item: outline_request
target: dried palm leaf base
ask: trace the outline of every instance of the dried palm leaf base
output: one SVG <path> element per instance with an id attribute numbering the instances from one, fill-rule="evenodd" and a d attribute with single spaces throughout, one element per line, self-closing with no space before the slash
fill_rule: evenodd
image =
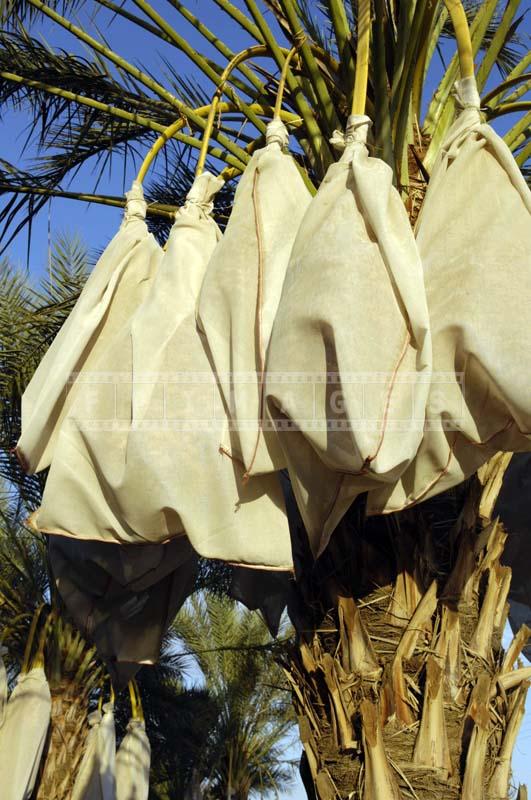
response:
<path id="1" fill-rule="evenodd" d="M 290 682 L 305 754 L 318 800 L 406 800 L 504 800 L 508 798 L 511 756 L 523 715 L 531 671 L 517 663 L 531 631 L 524 626 L 505 653 L 500 642 L 507 615 L 511 570 L 499 564 L 507 537 L 499 521 L 490 518 L 509 458 L 497 455 L 476 477 L 454 491 L 394 517 L 365 519 L 361 505 L 355 504 L 334 535 L 327 550 L 311 570 L 306 562 L 297 588 L 302 597 L 301 608 L 312 608 L 314 616 L 298 619 L 298 641 L 284 667 Z M 528 796 L 521 786 L 520 799 Z"/>

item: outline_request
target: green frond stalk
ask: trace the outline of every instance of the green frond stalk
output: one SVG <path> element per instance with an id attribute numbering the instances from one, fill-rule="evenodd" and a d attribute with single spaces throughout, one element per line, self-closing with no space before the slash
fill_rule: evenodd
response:
<path id="1" fill-rule="evenodd" d="M 125 208 L 125 200 L 117 196 L 73 192 L 50 189 L 38 186 L 21 186 L 0 182 L 0 192 L 8 192 L 16 194 L 32 194 L 76 200 L 83 202 L 94 203 L 119 208 Z M 147 214 L 172 219 L 178 208 L 177 206 L 165 206 L 162 204 L 155 203 L 147 205 Z"/>
<path id="2" fill-rule="evenodd" d="M 433 2 L 427 11 L 424 26 L 424 35 L 421 42 L 413 76 L 413 83 L 411 92 L 412 96 L 412 105 L 415 122 L 419 125 L 421 115 L 422 95 L 428 67 L 432 57 L 444 23 L 448 17 L 448 13 L 446 7 L 440 10 L 437 3 Z"/>
<path id="3" fill-rule="evenodd" d="M 60 88 L 47 85 L 39 81 L 29 80 L 17 75 L 6 72 L 0 72 L 0 77 L 29 87 L 38 89 L 63 98 L 101 111 L 112 116 L 140 125 L 150 130 L 162 133 L 167 126 L 151 121 L 146 118 L 87 97 L 72 93 Z M 240 171 L 245 168 L 245 163 L 241 160 L 236 158 L 214 146 L 209 146 L 209 153 L 214 157 L 226 162 Z M 177 132 L 171 137 L 197 149 L 201 149 L 201 141 L 181 132 Z M 243 151 L 246 161 L 250 160 L 248 154 Z M 206 123 L 202 119 L 203 127 Z"/>
<path id="4" fill-rule="evenodd" d="M 503 137 L 506 143 L 512 151 L 519 147 L 531 137 L 531 112 L 529 112 L 514 124 L 514 125 Z"/>
<path id="5" fill-rule="evenodd" d="M 425 75 L 430 65 L 444 28 L 448 21 L 449 16 L 447 8 L 443 4 L 441 8 L 441 0 L 436 0 L 436 4 L 433 27 L 429 39 L 426 56 Z"/>
<path id="6" fill-rule="evenodd" d="M 409 32 L 409 37 L 405 52 L 401 78 L 392 102 L 391 111 L 393 116 L 394 138 L 394 151 L 399 183 L 403 186 L 408 185 L 408 146 L 410 142 L 411 122 L 413 118 L 413 93 L 415 69 L 423 41 L 429 33 L 433 19 L 430 4 L 417 3 L 413 20 Z"/>
<path id="7" fill-rule="evenodd" d="M 526 82 L 527 78 L 526 71 L 531 65 L 531 51 L 525 55 L 509 74 L 505 80 L 486 95 L 483 99 L 484 104 L 492 105 L 500 101 L 500 97 L 506 93 L 507 89 L 516 84 L 521 80 Z M 510 97 L 510 101 L 517 99 L 521 94 L 514 96 L 514 92 Z"/>
<path id="8" fill-rule="evenodd" d="M 374 6 L 375 10 L 373 25 L 374 58 L 373 69 L 374 99 L 374 113 L 376 154 L 394 169 L 393 139 L 391 128 L 391 118 L 389 102 L 389 91 L 385 48 L 385 19 L 386 15 L 385 0 L 375 0 Z"/>
<path id="9" fill-rule="evenodd" d="M 234 57 L 235 53 L 215 34 L 204 24 L 187 8 L 178 0 L 168 0 L 172 7 L 176 9 L 207 41 L 215 47 L 227 61 Z M 257 90 L 262 94 L 265 90 L 265 86 L 252 69 L 251 69 L 244 63 L 239 65 L 238 69 Z"/>
<path id="10" fill-rule="evenodd" d="M 160 97 L 165 100 L 198 127 L 203 130 L 206 122 L 185 104 L 138 68 L 128 62 L 113 51 L 56 12 L 40 0 L 28 0 L 32 5 L 55 22 L 63 27 L 86 44 L 138 80 Z M 217 132 L 214 138 L 230 152 L 245 164 L 248 158 L 245 152 L 229 138 Z"/>
<path id="11" fill-rule="evenodd" d="M 523 74 L 531 64 L 531 51 L 529 51 L 519 62 L 507 76 L 507 80 L 517 77 Z"/>
<path id="12" fill-rule="evenodd" d="M 423 131 L 432 139 L 424 162 L 428 170 L 430 169 L 436 154 L 454 113 L 455 105 L 451 96 L 453 86 L 459 75 L 459 60 L 457 52 L 453 57 L 439 85 L 429 106 L 423 126 Z M 497 0 L 485 0 L 481 5 L 470 26 L 474 58 L 478 53 L 486 31 L 497 10 Z"/>
<path id="13" fill-rule="evenodd" d="M 302 28 L 295 4 L 293 0 L 281 0 L 281 5 L 290 27 L 294 45 L 298 46 L 305 66 L 317 98 L 326 127 L 327 134 L 331 135 L 336 128 L 340 127 L 340 122 L 323 77 L 320 71 L 305 33 Z"/>
<path id="14" fill-rule="evenodd" d="M 206 59 L 191 46 L 187 40 L 183 37 L 145 0 L 134 0 L 135 4 L 156 23 L 159 27 L 175 44 L 218 88 L 221 84 L 220 75 L 209 65 Z M 224 84 L 224 92 L 230 100 L 237 105 L 248 120 L 252 122 L 261 133 L 265 133 L 266 125 L 235 93 L 230 84 Z"/>
<path id="15" fill-rule="evenodd" d="M 344 70 L 344 75 L 348 85 L 353 86 L 354 80 L 355 63 L 352 57 L 351 48 L 351 32 L 343 0 L 327 0 L 327 5 L 334 30 L 340 62 L 342 63 Z"/>
<path id="16" fill-rule="evenodd" d="M 531 101 L 521 101 L 523 102 L 505 103 L 497 106 L 493 109 L 488 109 L 487 116 L 489 120 L 494 119 L 507 114 L 516 113 L 523 111 L 531 111 Z"/>
<path id="17" fill-rule="evenodd" d="M 172 40 L 165 33 L 155 26 L 147 22 L 147 21 L 128 11 L 122 6 L 112 2 L 112 0 L 95 0 L 99 5 L 111 11 L 116 15 L 125 19 L 137 26 L 147 31 L 161 40 L 171 44 Z"/>
<path id="18" fill-rule="evenodd" d="M 398 7 L 398 22 L 396 34 L 396 42 L 394 50 L 394 63 L 393 78 L 391 86 L 391 95 L 393 102 L 397 94 L 400 82 L 403 74 L 407 49 L 416 10 L 417 0 L 407 3 L 400 3 Z"/>
<path id="19" fill-rule="evenodd" d="M 511 103 L 516 102 L 519 98 L 524 96 L 528 94 L 531 90 L 531 77 L 530 79 L 522 83 L 512 92 L 506 95 L 502 100 L 506 103 Z"/>
<path id="20" fill-rule="evenodd" d="M 309 143 L 317 165 L 323 173 L 328 165 L 334 160 L 326 139 L 318 124 L 314 114 L 304 95 L 301 85 L 290 68 L 287 73 L 286 82 L 292 96 L 295 107 L 303 119 Z M 266 44 L 270 47 L 272 54 L 280 70 L 284 65 L 285 57 L 265 19 L 259 10 L 255 0 L 245 0 L 246 5 L 260 29 Z"/>
<path id="21" fill-rule="evenodd" d="M 214 0 L 215 3 L 244 30 L 251 35 L 254 40 L 259 43 L 265 44 L 266 40 L 261 29 L 250 20 L 244 13 L 228 0 Z"/>
<path id="22" fill-rule="evenodd" d="M 508 78 L 485 95 L 481 101 L 482 106 L 488 105 L 499 98 L 506 94 L 509 89 L 514 86 L 523 83 L 524 89 L 524 95 L 531 87 L 531 73 L 525 73 L 520 75 Z"/>
<path id="23" fill-rule="evenodd" d="M 46 16 L 72 34 L 78 39 L 88 45 L 93 50 L 106 58 L 113 63 L 120 69 L 129 74 L 171 105 L 176 108 L 184 114 L 187 107 L 157 82 L 109 48 L 48 6 L 40 0 L 28 0 L 28 2 Z"/>
<path id="24" fill-rule="evenodd" d="M 476 73 L 476 80 L 479 92 L 481 93 L 501 51 L 506 42 L 507 37 L 510 31 L 515 16 L 521 4 L 521 0 L 509 0 L 505 8 L 497 30 L 490 44 Z"/>
<path id="25" fill-rule="evenodd" d="M 517 163 L 522 168 L 530 158 L 531 160 L 531 140 L 517 153 L 515 159 Z"/>

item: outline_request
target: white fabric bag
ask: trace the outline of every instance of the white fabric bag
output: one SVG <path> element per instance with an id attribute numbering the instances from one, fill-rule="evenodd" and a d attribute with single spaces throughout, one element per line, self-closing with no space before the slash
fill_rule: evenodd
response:
<path id="1" fill-rule="evenodd" d="M 88 719 L 89 729 L 86 740 L 84 753 L 77 773 L 72 795 L 72 800 L 85 800 L 88 796 L 89 788 L 92 783 L 97 785 L 96 777 L 97 773 L 96 765 L 97 761 L 98 735 L 102 717 L 101 713 L 98 709 L 89 714 Z"/>
<path id="2" fill-rule="evenodd" d="M 16 685 L 7 703 L 3 725 L 0 728 L 0 786 L 2 800 L 29 800 L 33 793 L 47 736 L 51 713 L 51 695 L 44 671 L 41 667 L 35 667 L 19 675 Z"/>
<path id="3" fill-rule="evenodd" d="M 285 467 L 285 461 L 277 442 L 274 429 L 269 427 L 265 418 L 263 379 L 267 351 L 292 245 L 311 197 L 292 157 L 284 152 L 289 140 L 288 130 L 280 120 L 274 120 L 267 125 L 266 146 L 255 152 L 239 183 L 227 228 L 210 261 L 201 290 L 198 308 L 198 324 L 206 336 L 210 356 L 218 378 L 231 425 L 225 441 L 220 443 L 224 451 L 243 462 L 247 475 L 265 474 Z"/>
<path id="4" fill-rule="evenodd" d="M 130 718 L 126 734 L 118 750 L 116 758 L 116 800 L 148 800 L 151 751 L 149 740 L 146 733 L 144 721 L 139 718 Z"/>
<path id="5" fill-rule="evenodd" d="M 432 333 L 434 375 L 427 406 L 426 433 L 415 460 L 396 485 L 368 495 L 368 513 L 393 512 L 455 486 L 476 471 L 496 451 L 531 451 L 531 193 L 505 142 L 482 120 L 475 78 L 466 78 L 455 84 L 460 111 L 435 164 L 415 232 L 424 271 Z"/>
<path id="6" fill-rule="evenodd" d="M 145 221 L 146 206 L 141 185 L 135 181 L 127 197 L 125 213 L 120 229 L 106 248 L 88 279 L 74 308 L 42 360 L 24 393 L 22 400 L 22 432 L 16 451 L 23 468 L 31 474 L 50 466 L 59 431 L 78 391 L 78 380 L 84 373 L 91 372 L 115 335 L 129 319 L 146 294 L 150 280 L 162 256 L 162 251 L 155 239 L 148 231 Z M 114 369 L 121 369 L 120 364 L 114 363 Z"/>
<path id="7" fill-rule="evenodd" d="M 2 725 L 4 720 L 7 703 L 8 691 L 8 686 L 7 673 L 3 658 L 7 651 L 6 647 L 0 646 L 0 728 Z"/>
<path id="8" fill-rule="evenodd" d="M 291 564 L 289 533 L 280 485 L 276 474 L 244 481 L 242 466 L 218 452 L 228 422 L 195 319 L 197 300 L 208 261 L 221 235 L 211 215 L 213 197 L 223 183 L 206 172 L 195 181 L 183 208 L 177 214 L 166 250 L 146 300 L 109 346 L 95 367 L 103 375 L 116 359 L 125 369 L 97 391 L 93 407 L 79 395 L 61 429 L 40 510 L 34 516 L 34 525 L 44 532 L 126 544 L 159 544 L 186 533 L 194 549 L 202 556 L 258 566 L 289 568 Z"/>
<path id="9" fill-rule="evenodd" d="M 116 800 L 115 764 L 116 760 L 116 736 L 115 731 L 114 708 L 112 703 L 103 705 L 103 716 L 98 709 L 90 714 L 88 720 L 90 728 L 88 733 L 85 752 L 77 774 L 71 800 Z"/>
<path id="10" fill-rule="evenodd" d="M 330 167 L 301 224 L 293 249 L 273 330 L 266 373 L 267 402 L 286 456 L 293 488 L 315 556 L 324 549 L 329 536 L 355 497 L 361 492 L 384 483 L 395 482 L 414 457 L 421 439 L 431 370 L 431 348 L 427 307 L 420 260 L 405 207 L 392 182 L 392 170 L 381 160 L 369 157 L 366 142 L 370 118 L 360 115 L 350 116 L 345 137 L 335 135 L 333 142 L 345 146 L 340 161 Z"/>

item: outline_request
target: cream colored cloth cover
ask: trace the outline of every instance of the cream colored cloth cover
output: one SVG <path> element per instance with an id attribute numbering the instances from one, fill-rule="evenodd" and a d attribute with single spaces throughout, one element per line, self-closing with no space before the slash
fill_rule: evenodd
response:
<path id="1" fill-rule="evenodd" d="M 120 228 L 102 255 L 88 279 L 74 308 L 42 360 L 24 393 L 22 400 L 22 434 L 17 446 L 17 454 L 26 471 L 30 473 L 38 472 L 50 465 L 61 425 L 73 403 L 78 387 L 75 376 L 94 369 L 102 354 L 145 296 L 152 276 L 162 256 L 161 248 L 147 228 L 145 221 L 146 204 L 143 198 L 142 187 L 134 181 L 131 191 L 126 194 L 127 201 L 124 218 Z"/>
<path id="2" fill-rule="evenodd" d="M 94 367 L 97 375 L 110 374 L 109 383 L 101 383 L 93 396 L 78 395 L 60 432 L 40 511 L 34 516 L 34 524 L 42 531 L 91 539 L 132 544 L 161 543 L 186 532 L 194 549 L 202 556 L 260 566 L 288 569 L 291 564 L 289 534 L 280 485 L 276 474 L 244 481 L 241 465 L 218 452 L 227 423 L 218 388 L 195 321 L 197 300 L 207 264 L 221 234 L 210 214 L 213 197 L 223 183 L 206 172 L 195 181 L 183 208 L 178 212 L 163 259 L 146 301 L 110 343 Z"/>
<path id="3" fill-rule="evenodd" d="M 218 377 L 231 424 L 226 440 L 221 443 L 226 453 L 243 462 L 248 475 L 260 475 L 285 467 L 285 461 L 277 441 L 274 429 L 268 426 L 264 411 L 263 376 L 267 351 L 292 245 L 311 197 L 292 157 L 284 152 L 289 140 L 288 130 L 280 120 L 274 120 L 267 126 L 266 147 L 255 152 L 239 183 L 227 228 L 210 261 L 201 290 L 198 308 L 198 324 L 206 335 L 212 362 Z"/>
<path id="4" fill-rule="evenodd" d="M 350 116 L 345 137 L 337 134 L 332 141 L 345 148 L 339 163 L 332 165 L 305 215 L 294 243 L 270 344 L 266 376 L 267 401 L 286 457 L 293 488 L 315 555 L 322 551 L 336 525 L 358 493 L 380 484 L 395 482 L 416 454 L 421 438 L 431 371 L 431 349 L 428 316 L 420 259 L 404 205 L 392 182 L 392 170 L 382 161 L 368 156 L 366 141 L 370 120 L 364 116 Z"/>
<path id="5" fill-rule="evenodd" d="M 44 671 L 41 667 L 35 667 L 24 674 L 20 674 L 15 687 L 7 703 L 3 725 L 0 728 L 0 795 L 3 800 L 29 800 L 34 790 L 49 727 L 51 711 L 51 695 Z"/>
<path id="6" fill-rule="evenodd" d="M 98 777 L 97 763 L 98 737 L 102 716 L 100 710 L 94 710 L 88 717 L 89 730 L 87 734 L 84 753 L 77 773 L 72 795 L 72 800 L 87 800 L 92 796 L 88 794 L 91 783 L 93 784 L 92 798 L 95 796 L 94 792 L 98 787 L 99 782 Z"/>
<path id="7" fill-rule="evenodd" d="M 114 711 L 113 705 L 109 703 L 103 706 L 103 717 L 99 710 L 92 712 L 89 716 L 88 720 L 90 728 L 87 737 L 85 752 L 79 768 L 72 794 L 72 800 L 116 800 L 115 764 L 116 760 L 116 741 Z"/>
<path id="8" fill-rule="evenodd" d="M 5 716 L 6 707 L 7 703 L 8 689 L 7 673 L 4 662 L 3 657 L 7 652 L 6 648 L 0 646 L 0 727 L 2 726 Z"/>
<path id="9" fill-rule="evenodd" d="M 392 512 L 451 488 L 475 472 L 495 451 L 531 451 L 531 193 L 505 142 L 482 120 L 474 77 L 456 83 L 457 100 L 461 110 L 446 139 L 434 168 L 417 225 L 416 237 L 424 271 L 432 334 L 434 375 L 427 406 L 426 432 L 417 457 L 396 485 L 368 495 L 368 513 Z"/>
<path id="10" fill-rule="evenodd" d="M 149 740 L 146 733 L 143 719 L 130 719 L 127 728 L 127 732 L 119 748 L 116 758 L 116 800 L 148 800 L 151 751 Z"/>

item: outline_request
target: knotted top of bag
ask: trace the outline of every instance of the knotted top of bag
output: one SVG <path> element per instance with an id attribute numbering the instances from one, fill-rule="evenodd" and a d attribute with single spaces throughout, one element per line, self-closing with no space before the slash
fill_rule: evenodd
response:
<path id="1" fill-rule="evenodd" d="M 477 135 L 479 141 L 488 146 L 490 150 L 495 156 L 522 198 L 527 208 L 531 214 L 531 192 L 511 152 L 505 143 L 484 119 L 480 107 L 480 100 L 475 77 L 471 76 L 456 81 L 454 85 L 454 95 L 459 113 L 457 118 L 442 147 L 441 151 L 450 162 L 457 157 L 460 149 L 471 133 Z"/>
<path id="2" fill-rule="evenodd" d="M 287 148 L 289 141 L 289 133 L 283 122 L 279 119 L 274 119 L 268 123 L 266 130 L 266 146 L 269 147 L 270 145 L 277 144 L 282 151 Z"/>
<path id="3" fill-rule="evenodd" d="M 141 220 L 145 220 L 147 207 L 147 203 L 144 199 L 142 184 L 135 180 L 133 181 L 131 189 L 125 194 L 126 202 L 124 218 L 124 222 L 134 218 Z"/>
<path id="4" fill-rule="evenodd" d="M 366 146 L 368 131 L 372 123 L 371 119 L 365 115 L 350 115 L 347 121 L 346 128 L 344 133 L 338 130 L 335 130 L 329 142 L 338 150 L 343 151 L 349 150 L 356 145 Z"/>
<path id="5" fill-rule="evenodd" d="M 459 118 L 467 127 L 471 125 L 480 124 L 483 122 L 480 110 L 480 98 L 476 82 L 475 76 L 471 76 L 455 81 L 453 89 L 453 94 L 459 114 Z"/>
<path id="6" fill-rule="evenodd" d="M 136 729 L 145 730 L 145 724 L 144 720 L 138 717 L 131 717 L 128 722 L 127 727 L 127 732 L 132 732 Z"/>
<path id="7" fill-rule="evenodd" d="M 456 81 L 454 85 L 454 95 L 456 100 L 457 106 L 461 109 L 473 108 L 479 111 L 480 107 L 480 98 L 476 83 L 475 76 L 469 76 Z"/>
<path id="8" fill-rule="evenodd" d="M 217 193 L 224 185 L 224 179 L 217 177 L 206 171 L 196 177 L 187 195 L 183 208 L 192 206 L 196 206 L 206 215 L 211 214 L 214 204 L 214 198 Z"/>
<path id="9" fill-rule="evenodd" d="M 87 718 L 88 723 L 91 728 L 101 723 L 102 717 L 100 710 L 96 709 L 89 714 Z"/>
<path id="10" fill-rule="evenodd" d="M 480 129 L 482 122 L 480 110 L 480 99 L 474 75 L 458 80 L 454 84 L 453 93 L 458 111 L 457 118 L 445 139 L 441 151 L 451 160 L 457 157 L 459 150 L 471 131 Z"/>

